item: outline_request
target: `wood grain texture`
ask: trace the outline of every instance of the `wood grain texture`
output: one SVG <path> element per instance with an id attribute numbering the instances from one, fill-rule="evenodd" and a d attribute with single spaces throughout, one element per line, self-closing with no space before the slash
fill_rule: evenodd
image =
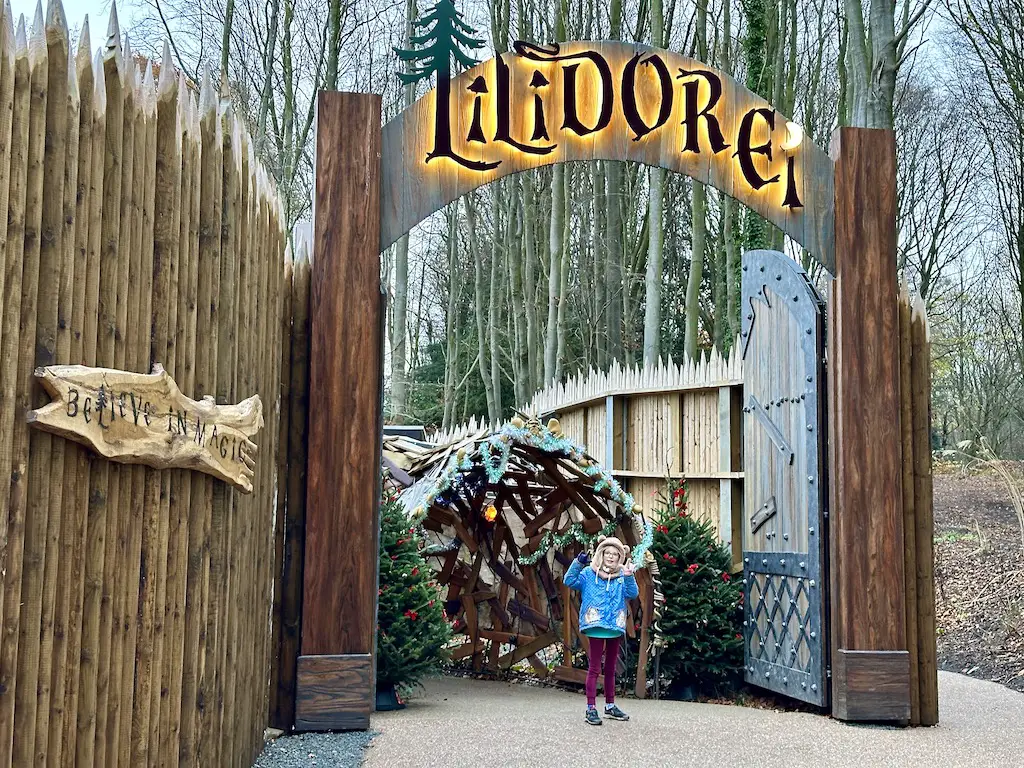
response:
<path id="1" fill-rule="evenodd" d="M 685 174 L 712 185 L 759 212 L 808 249 L 830 271 L 833 264 L 834 233 L 832 167 L 827 155 L 806 137 L 794 152 L 795 188 L 804 206 L 792 209 L 783 206 L 788 157 L 779 147 L 786 134 L 786 119 L 777 114 L 773 131 L 757 119 L 751 142 L 755 147 L 771 135 L 773 149 L 771 160 L 758 155 L 753 163 L 764 179 L 780 174 L 781 180 L 755 190 L 743 176 L 735 153 L 742 119 L 750 109 L 772 110 L 769 104 L 723 72 L 679 54 L 634 43 L 578 41 L 560 44 L 560 57 L 596 52 L 608 63 L 612 101 L 608 127 L 583 137 L 562 128 L 566 88 L 574 81 L 582 121 L 589 125 L 602 103 L 601 84 L 594 64 L 585 60 L 535 62 L 511 52 L 473 67 L 450 81 L 452 148 L 468 160 L 501 164 L 486 170 L 468 170 L 447 157 L 424 162 L 434 147 L 437 89 L 432 90 L 383 128 L 381 216 L 381 247 L 387 247 L 432 213 L 483 184 L 530 168 L 579 160 L 616 160 L 642 163 Z M 529 110 L 513 99 L 532 103 L 533 92 L 525 89 L 535 69 L 542 70 L 551 83 L 545 88 L 544 109 L 554 148 L 549 154 L 532 154 L 496 140 L 496 96 L 486 95 L 481 102 L 486 143 L 466 143 L 475 97 L 466 90 L 480 76 L 495 94 L 499 63 L 507 67 L 512 81 L 511 139 L 535 146 L 543 142 L 528 142 L 533 121 L 524 116 Z M 623 111 L 623 75 L 629 61 L 639 54 L 644 62 L 659 56 L 670 75 L 672 92 L 669 114 L 664 124 L 636 140 Z M 706 70 L 722 82 L 722 97 L 709 113 L 718 119 L 727 148 L 712 154 L 705 127 L 699 129 L 702 152 L 682 151 L 686 142 L 684 80 L 697 87 L 699 107 L 708 103 L 709 87 L 705 78 L 682 73 Z M 662 102 L 653 66 L 640 65 L 635 82 L 638 108 L 651 126 Z M 564 76 L 567 67 L 580 65 L 575 79 Z"/>
<path id="2" fill-rule="evenodd" d="M 197 402 L 185 396 L 159 363 L 151 375 L 81 366 L 52 366 L 36 369 L 35 376 L 54 401 L 27 414 L 27 421 L 40 429 L 86 445 L 104 457 L 125 464 L 141 463 L 159 469 L 186 468 L 204 472 L 231 483 L 247 493 L 252 491 L 255 445 L 250 439 L 264 424 L 261 399 L 256 394 L 237 405 L 217 405 L 212 396 Z"/>
<path id="3" fill-rule="evenodd" d="M 296 731 L 346 730 L 366 730 L 369 726 L 370 714 L 374 706 L 374 688 L 372 674 L 372 660 L 370 654 L 299 656 L 297 670 Z"/>
<path id="4" fill-rule="evenodd" d="M 301 646 L 303 655 L 370 654 L 375 636 L 376 545 L 380 440 L 378 434 L 382 356 L 380 329 L 379 249 L 380 163 L 380 99 L 377 95 L 320 93 L 318 106 L 316 211 L 311 288 L 310 410 L 309 435 L 303 613 Z M 299 699 L 303 697 L 300 672 Z"/>
<path id="5" fill-rule="evenodd" d="M 908 721 L 910 717 L 910 707 L 907 692 L 909 688 L 909 654 L 905 651 L 856 651 L 840 649 L 833 660 L 833 694 L 832 713 L 837 719 L 852 721 Z"/>
<path id="6" fill-rule="evenodd" d="M 903 453 L 902 473 L 903 493 L 904 545 L 905 592 L 907 640 L 909 655 L 911 725 L 919 725 L 921 721 L 919 694 L 917 612 L 918 608 L 916 575 L 917 571 L 916 558 L 917 553 L 915 499 L 913 477 L 914 461 L 912 407 L 914 400 L 911 388 L 911 311 L 910 300 L 904 286 L 901 290 L 899 305 L 900 335 L 901 433 Z"/>
<path id="7" fill-rule="evenodd" d="M 894 137 L 890 131 L 842 128 L 833 136 L 832 155 L 835 162 L 836 228 L 836 275 L 830 309 L 829 359 L 831 392 L 830 469 L 831 495 L 832 628 L 836 651 L 906 651 L 900 395 L 900 359 L 896 272 L 896 178 Z M 845 677 L 833 680 L 833 695 L 849 712 L 861 712 L 857 690 L 843 691 Z M 888 689 L 894 698 L 891 711 L 909 710 L 909 682 L 904 690 Z"/>
<path id="8" fill-rule="evenodd" d="M 934 510 L 933 505 L 931 434 L 931 349 L 924 303 L 919 297 L 913 309 L 910 327 L 911 335 L 911 376 L 913 439 L 913 476 L 915 503 L 915 561 L 916 573 L 907 572 L 907 582 L 915 582 L 916 613 L 917 678 L 916 682 L 919 688 L 919 712 L 921 725 L 936 725 L 939 717 L 935 600 Z"/>

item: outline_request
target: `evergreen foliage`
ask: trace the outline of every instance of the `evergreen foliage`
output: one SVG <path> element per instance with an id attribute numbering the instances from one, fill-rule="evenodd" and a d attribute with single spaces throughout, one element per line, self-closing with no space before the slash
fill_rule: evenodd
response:
<path id="1" fill-rule="evenodd" d="M 485 42 L 472 36 L 475 31 L 463 21 L 462 14 L 457 11 L 452 0 L 439 0 L 427 14 L 413 22 L 413 27 L 423 33 L 409 37 L 413 50 L 395 49 L 399 59 L 409 65 L 409 73 L 398 72 L 398 76 L 404 84 L 412 84 L 436 74 L 439 84 L 450 79 L 452 74 L 452 59 L 463 68 L 467 69 L 479 63 L 466 52 L 482 48 Z"/>
<path id="2" fill-rule="evenodd" d="M 671 486 L 671 500 L 664 503 L 658 515 L 660 522 L 655 531 L 652 551 L 658 563 L 666 604 L 660 627 L 667 644 L 660 656 L 660 675 L 670 682 L 670 694 L 685 686 L 709 687 L 728 680 L 743 665 L 742 606 L 742 580 L 731 576 L 731 551 L 719 542 L 711 524 L 689 517 L 686 484 L 682 481 Z"/>
<path id="3" fill-rule="evenodd" d="M 443 602 L 428 566 L 420 553 L 423 543 L 395 494 L 386 489 L 381 500 L 377 643 L 377 686 L 395 685 L 400 690 L 408 690 L 418 685 L 423 677 L 438 671 L 446 655 L 445 648 L 451 636 L 451 629 L 443 609 Z"/>

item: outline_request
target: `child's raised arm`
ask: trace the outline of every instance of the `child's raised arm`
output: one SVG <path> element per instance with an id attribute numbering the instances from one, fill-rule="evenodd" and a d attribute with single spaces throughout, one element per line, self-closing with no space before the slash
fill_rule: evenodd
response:
<path id="1" fill-rule="evenodd" d="M 581 571 L 589 561 L 589 556 L 584 552 L 578 555 L 573 561 L 563 576 L 563 581 L 565 585 L 573 589 L 581 590 Z"/>
<path id="2" fill-rule="evenodd" d="M 635 576 L 635 566 L 629 561 L 623 570 L 624 582 L 624 598 L 627 600 L 635 599 L 639 594 L 638 585 Z"/>

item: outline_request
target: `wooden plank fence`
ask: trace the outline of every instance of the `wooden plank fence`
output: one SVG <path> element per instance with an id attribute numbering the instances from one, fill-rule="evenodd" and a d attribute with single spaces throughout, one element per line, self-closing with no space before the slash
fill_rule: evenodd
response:
<path id="1" fill-rule="evenodd" d="M 910 660 L 910 725 L 935 725 L 938 721 L 938 694 L 934 575 L 934 525 L 932 488 L 930 343 L 928 323 L 924 302 L 920 296 L 911 297 L 903 285 L 899 300 L 900 345 L 901 424 L 903 467 L 902 485 L 907 643 Z"/>
<path id="2" fill-rule="evenodd" d="M 743 472 L 741 435 L 743 362 L 738 344 L 727 358 L 714 353 L 700 359 L 624 368 L 617 364 L 606 372 L 588 371 L 539 392 L 520 410 L 545 418 L 556 415 L 565 434 L 588 449 L 645 508 L 653 509 L 658 495 L 664 493 L 667 480 L 686 478 L 689 490 L 689 510 L 694 516 L 712 522 L 723 542 L 732 542 L 736 569 L 741 561 L 738 521 L 741 513 Z M 464 429 L 471 434 L 478 426 L 473 422 Z"/>
<path id="3" fill-rule="evenodd" d="M 281 205 L 243 127 L 206 75 L 198 94 L 175 72 L 167 50 L 162 65 L 142 61 L 123 44 L 114 12 L 104 48 L 93 58 L 87 20 L 74 47 L 60 3 L 56 1 L 28 27 L 5 12 L 0 25 L 0 208 L 8 212 L 0 218 L 0 463 L 12 477 L 9 491 L 0 494 L 0 767 L 28 765 L 184 765 L 249 766 L 262 747 L 269 704 L 273 571 L 283 555 L 275 546 L 275 508 L 287 501 L 284 450 L 298 435 L 279 414 L 297 409 L 281 386 L 291 364 L 292 282 L 304 278 L 308 296 L 308 264 L 289 269 Z M 71 363 L 147 372 L 160 362 L 188 396 L 234 403 L 256 392 L 265 404 L 253 493 L 245 496 L 204 474 L 112 464 L 61 438 L 28 428 L 26 412 L 49 401 L 32 376 L 37 366 Z"/>

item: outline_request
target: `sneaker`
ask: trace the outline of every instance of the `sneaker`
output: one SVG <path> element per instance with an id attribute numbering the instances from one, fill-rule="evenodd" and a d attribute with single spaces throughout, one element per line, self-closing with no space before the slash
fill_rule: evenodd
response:
<path id="1" fill-rule="evenodd" d="M 600 726 L 602 722 L 601 718 L 596 708 L 588 708 L 586 712 L 585 719 L 588 724 Z"/>
<path id="2" fill-rule="evenodd" d="M 613 703 L 610 707 L 606 707 L 604 711 L 604 717 L 606 718 L 623 721 L 629 721 L 629 715 L 624 712 L 615 705 Z"/>

